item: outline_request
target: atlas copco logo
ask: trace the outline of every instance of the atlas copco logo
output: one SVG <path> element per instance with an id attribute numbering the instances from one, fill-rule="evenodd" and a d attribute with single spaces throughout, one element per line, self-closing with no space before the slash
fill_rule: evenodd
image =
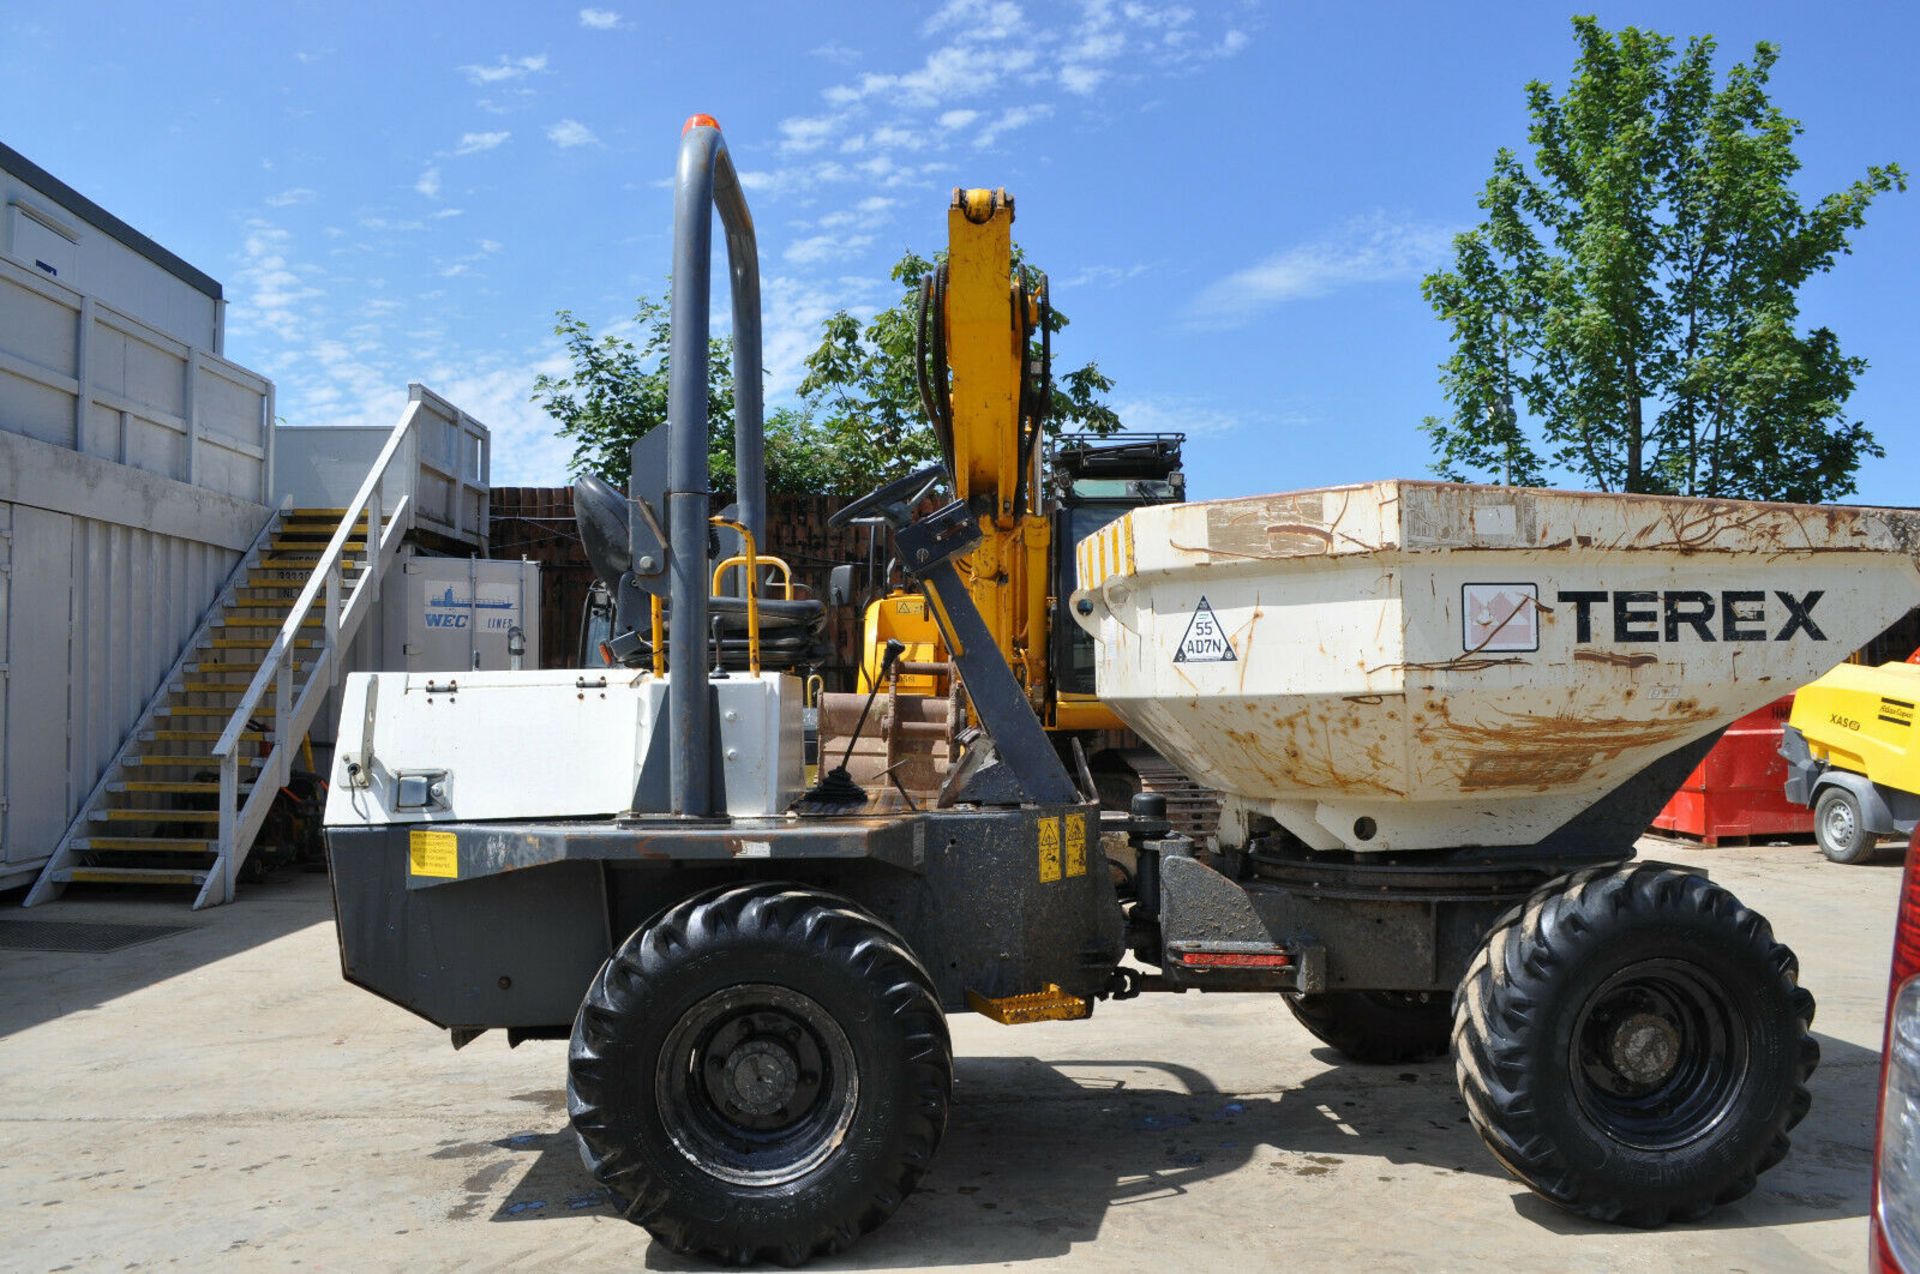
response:
<path id="1" fill-rule="evenodd" d="M 1724 590 L 1717 593 L 1700 590 L 1578 590 L 1557 592 L 1557 600 L 1573 608 L 1575 643 L 1610 640 L 1617 643 L 1700 641 L 1704 643 L 1786 641 L 1799 638 L 1820 642 L 1828 640 L 1812 616 L 1825 590 L 1812 590 L 1800 595 L 1780 590 Z"/>

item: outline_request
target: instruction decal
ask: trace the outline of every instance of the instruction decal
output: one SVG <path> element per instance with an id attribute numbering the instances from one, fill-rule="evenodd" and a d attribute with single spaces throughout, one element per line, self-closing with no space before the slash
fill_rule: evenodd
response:
<path id="1" fill-rule="evenodd" d="M 451 832 L 415 830 L 409 833 L 409 870 L 412 875 L 452 879 L 458 879 L 457 836 Z"/>
<path id="2" fill-rule="evenodd" d="M 1065 875 L 1070 878 L 1084 876 L 1087 870 L 1086 855 L 1086 815 L 1076 813 L 1064 815 L 1065 835 Z"/>
<path id="3" fill-rule="evenodd" d="M 1174 658 L 1174 663 L 1221 662 L 1237 662 L 1233 648 L 1206 598 L 1202 595 Z"/>
<path id="4" fill-rule="evenodd" d="M 1039 818 L 1037 826 L 1038 878 L 1041 883 L 1051 883 L 1059 881 L 1062 877 L 1061 846 L 1061 819 L 1057 816 Z"/>

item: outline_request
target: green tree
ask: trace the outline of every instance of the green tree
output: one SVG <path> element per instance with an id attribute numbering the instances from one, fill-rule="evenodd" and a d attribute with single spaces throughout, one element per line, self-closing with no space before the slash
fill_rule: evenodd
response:
<path id="1" fill-rule="evenodd" d="M 920 283 L 938 263 L 908 251 L 892 267 L 889 278 L 905 287 L 900 300 L 865 323 L 843 309 L 824 321 L 821 343 L 805 361 L 807 373 L 799 388 L 831 450 L 848 489 L 863 490 L 939 457 L 939 446 L 921 408 L 915 370 L 917 313 Z M 1054 378 L 1047 429 L 1050 436 L 1070 427 L 1105 435 L 1120 429 L 1121 420 L 1105 399 L 1114 383 L 1091 361 Z M 1050 309 L 1049 333 L 1058 334 L 1070 320 L 1057 309 Z M 1015 245 L 1015 264 L 1023 265 L 1023 254 Z M 1040 356 L 1036 340 L 1030 357 Z"/>
<path id="2" fill-rule="evenodd" d="M 1797 292 L 1811 276 L 1831 269 L 1876 196 L 1907 185 L 1898 165 L 1875 166 L 1846 188 L 1807 206 L 1791 186 L 1801 125 L 1774 106 L 1767 87 L 1778 51 L 1764 42 L 1716 83 L 1713 39 L 1696 36 L 1679 52 L 1668 37 L 1630 27 L 1612 33 L 1585 16 L 1573 22 L 1579 57 L 1563 95 L 1538 80 L 1527 85 L 1532 167 L 1503 147 L 1479 201 L 1486 220 L 1455 239 L 1455 265 L 1425 278 L 1422 292 L 1450 330 L 1454 351 L 1441 372 L 1452 415 L 1425 421 L 1442 475 L 1463 480 L 1476 472 L 1527 486 L 1567 473 L 1600 490 L 1797 501 L 1830 499 L 1852 492 L 1861 459 L 1884 454 L 1862 422 L 1848 419 L 1844 407 L 1865 360 L 1845 355 L 1829 328 L 1800 331 Z"/>

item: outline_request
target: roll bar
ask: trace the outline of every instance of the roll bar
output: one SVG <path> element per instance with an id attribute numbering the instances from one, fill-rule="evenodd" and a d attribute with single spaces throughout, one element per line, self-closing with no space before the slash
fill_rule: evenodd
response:
<path id="1" fill-rule="evenodd" d="M 715 119 L 694 114 L 683 127 L 675 185 L 670 319 L 669 452 L 666 496 L 669 540 L 669 641 L 677 656 L 669 665 L 671 813 L 692 817 L 711 817 L 715 813 L 712 780 L 712 712 L 704 658 L 708 625 L 710 477 L 708 458 L 710 432 L 708 392 L 712 219 L 717 210 L 725 234 L 731 287 L 738 518 L 754 539 L 765 541 L 765 505 L 761 306 L 756 236 L 744 193 Z"/>

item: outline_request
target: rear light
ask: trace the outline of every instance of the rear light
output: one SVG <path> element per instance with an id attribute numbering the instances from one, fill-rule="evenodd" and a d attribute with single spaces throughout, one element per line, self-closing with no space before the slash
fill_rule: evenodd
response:
<path id="1" fill-rule="evenodd" d="M 1883 1058 L 1881 1105 L 1874 1168 L 1871 1253 L 1875 1269 L 1893 1274 L 1920 1273 L 1920 831 L 1916 831 L 1908 852 L 1897 917 Z"/>
<path id="2" fill-rule="evenodd" d="M 1283 968 L 1291 965 L 1291 957 L 1283 952 L 1269 952 L 1189 950 L 1179 953 L 1179 959 L 1184 966 L 1192 968 Z"/>

